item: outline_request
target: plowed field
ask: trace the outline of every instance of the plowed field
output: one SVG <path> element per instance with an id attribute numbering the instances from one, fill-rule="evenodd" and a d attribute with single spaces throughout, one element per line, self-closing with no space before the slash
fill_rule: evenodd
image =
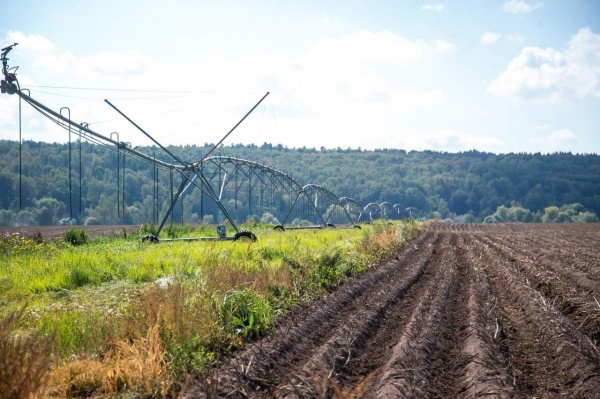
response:
<path id="1" fill-rule="evenodd" d="M 574 225 L 505 225 L 437 224 L 403 248 L 396 258 L 345 284 L 334 292 L 282 319 L 273 333 L 226 360 L 221 367 L 192 382 L 184 397 L 272 398 L 353 397 L 376 398 L 410 397 L 415 398 L 600 398 L 600 224 Z"/>

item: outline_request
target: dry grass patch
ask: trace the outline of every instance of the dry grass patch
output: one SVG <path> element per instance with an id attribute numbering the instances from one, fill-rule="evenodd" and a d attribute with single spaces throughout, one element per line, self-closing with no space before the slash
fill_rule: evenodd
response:
<path id="1" fill-rule="evenodd" d="M 159 334 L 159 323 L 149 329 L 144 337 L 140 336 L 133 341 L 121 340 L 116 341 L 111 349 L 101 360 L 89 359 L 82 359 L 68 363 L 52 371 L 49 385 L 53 387 L 52 392 L 47 393 L 52 397 L 112 397 L 123 392 L 140 397 L 162 398 L 167 396 L 171 389 L 172 379 L 172 373 Z"/>
<path id="2" fill-rule="evenodd" d="M 8 399 L 24 399 L 36 397 L 41 388 L 45 385 L 53 340 L 53 336 L 42 336 L 34 331 L 22 331 L 17 327 L 25 309 L 10 314 L 0 322 L 0 397 Z"/>

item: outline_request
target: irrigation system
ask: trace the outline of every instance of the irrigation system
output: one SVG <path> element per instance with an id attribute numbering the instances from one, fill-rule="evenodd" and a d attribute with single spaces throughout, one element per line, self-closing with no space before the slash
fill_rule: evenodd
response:
<path id="1" fill-rule="evenodd" d="M 117 167 L 117 217 L 122 218 L 125 212 L 125 178 L 126 156 L 148 164 L 152 168 L 153 184 L 152 223 L 158 226 L 155 233 L 144 238 L 153 242 L 159 242 L 158 236 L 169 220 L 173 221 L 174 210 L 181 206 L 183 219 L 184 195 L 199 202 L 200 214 L 207 203 L 212 203 L 236 231 L 233 236 L 227 236 L 224 229 L 217 229 L 219 236 L 198 239 L 237 240 L 241 238 L 256 240 L 256 235 L 250 231 L 240 229 L 236 221 L 240 213 L 269 212 L 282 222 L 275 229 L 322 228 L 340 226 L 359 228 L 358 222 L 368 214 L 369 222 L 379 215 L 386 220 L 396 209 L 400 215 L 399 204 L 393 205 L 387 202 L 380 204 L 371 203 L 364 207 L 349 197 L 339 197 L 325 187 L 315 184 L 302 185 L 287 174 L 257 162 L 213 153 L 218 146 L 269 96 L 268 92 L 226 133 L 220 141 L 198 159 L 190 161 L 182 159 L 160 143 L 139 125 L 108 100 L 103 100 L 157 146 L 145 153 L 138 150 L 129 143 L 120 140 L 119 133 L 103 134 L 91 129 L 86 122 L 77 123 L 72 120 L 70 108 L 64 107 L 57 112 L 31 97 L 29 89 L 21 89 L 16 74 L 18 67 L 9 67 L 7 55 L 18 43 L 2 48 L 0 57 L 2 68 L 1 93 L 19 96 L 19 136 L 20 172 L 19 203 L 21 207 L 21 151 L 22 142 L 21 119 L 21 101 L 25 102 L 69 133 L 69 202 L 68 206 L 70 218 L 74 219 L 74 203 L 78 213 L 82 213 L 81 190 L 84 181 L 82 167 L 81 144 L 82 140 L 116 151 Z M 160 170 L 168 172 L 170 186 L 167 190 L 170 196 L 167 207 L 161 213 L 158 203 L 159 181 L 158 176 Z M 77 149 L 79 153 L 77 169 L 79 204 L 72 200 L 78 194 L 73 192 L 73 144 L 72 135 L 76 137 Z M 156 151 L 161 152 L 170 162 L 157 158 Z"/>

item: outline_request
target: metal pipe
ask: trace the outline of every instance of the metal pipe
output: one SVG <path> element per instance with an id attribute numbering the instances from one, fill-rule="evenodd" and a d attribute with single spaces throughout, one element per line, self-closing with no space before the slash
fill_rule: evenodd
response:
<path id="1" fill-rule="evenodd" d="M 117 146 L 122 147 L 121 143 L 92 130 L 88 127 L 81 127 L 80 125 L 73 122 L 51 109 L 29 96 L 23 93 L 23 89 L 17 92 L 20 97 L 35 108 L 39 109 L 70 125 L 75 125 L 79 128 L 89 134 L 89 135 L 102 140 L 106 142 Z M 123 150 L 147 161 L 152 162 L 152 158 L 146 154 L 142 153 L 130 148 L 120 148 Z M 182 165 L 177 165 L 158 160 L 157 163 L 166 168 L 178 168 L 183 169 Z"/>
<path id="2" fill-rule="evenodd" d="M 119 133 L 117 132 L 112 132 L 110 135 L 112 141 L 113 134 L 117 136 L 117 170 L 116 174 L 117 178 L 117 189 L 116 196 L 118 212 L 117 217 L 118 215 L 118 219 L 121 219 L 120 203 L 119 199 L 120 193 L 120 154 Z"/>
<path id="3" fill-rule="evenodd" d="M 230 135 L 258 106 L 270 93 L 268 92 L 245 114 L 245 115 L 221 140 L 198 161 L 194 163 L 196 165 L 201 163 Z"/>
<path id="4" fill-rule="evenodd" d="M 122 112 L 115 106 L 106 99 L 104 101 L 108 104 L 132 124 L 139 130 L 149 138 L 174 159 L 180 163 L 181 165 L 185 165 L 185 162 L 184 162 L 179 158 L 173 154 L 168 150 L 164 147 L 144 130 L 127 116 Z"/>
<path id="5" fill-rule="evenodd" d="M 173 185 L 173 171 L 171 168 L 170 173 L 170 188 L 171 186 L 170 192 L 171 200 L 170 209 L 169 213 L 171 213 L 171 223 L 173 223 L 173 217 L 172 210 L 174 206 L 174 202 Z"/>
<path id="6" fill-rule="evenodd" d="M 22 116 L 21 97 L 19 97 L 19 210 L 22 210 Z M 27 90 L 29 94 L 29 89 L 22 89 Z"/>
<path id="7" fill-rule="evenodd" d="M 62 107 L 60 110 L 61 117 L 63 109 L 67 110 L 68 112 L 69 128 L 68 133 L 69 131 L 68 138 L 69 138 L 68 149 L 69 158 L 68 159 L 69 181 L 69 201 L 70 217 L 72 220 L 73 216 L 72 201 L 72 177 L 71 168 L 72 170 L 71 163 L 71 136 L 70 109 L 67 107 Z"/>
<path id="8" fill-rule="evenodd" d="M 80 135 L 79 133 L 79 215 L 81 215 L 82 211 L 82 157 L 82 146 L 81 141 L 83 134 L 82 132 Z M 89 126 L 89 124 L 85 122 L 83 122 L 79 125 L 84 126 Z"/>
<path id="9" fill-rule="evenodd" d="M 152 164 L 153 168 L 153 202 L 152 206 L 153 210 L 153 224 L 157 224 L 157 215 L 158 211 L 157 202 L 157 184 L 156 179 L 157 181 L 156 174 L 157 170 L 156 169 L 156 164 L 154 163 Z M 152 152 L 154 161 L 155 163 L 155 158 L 156 158 L 154 149 Z"/>

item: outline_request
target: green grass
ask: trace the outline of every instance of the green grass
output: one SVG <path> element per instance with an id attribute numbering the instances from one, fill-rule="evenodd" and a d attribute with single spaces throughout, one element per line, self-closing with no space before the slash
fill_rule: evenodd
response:
<path id="1" fill-rule="evenodd" d="M 100 353 L 114 354 L 115 347 L 124 348 L 123 343 L 146 342 L 139 338 L 156 327 L 165 358 L 160 367 L 168 364 L 170 391 L 175 392 L 187 372 L 211 363 L 217 354 L 241 347 L 246 340 L 256 338 L 269 330 L 275 317 L 300 302 L 311 300 L 395 253 L 404 241 L 416 234 L 417 226 L 408 222 L 391 226 L 366 226 L 362 229 L 297 230 L 277 232 L 265 227 L 252 229 L 260 239 L 256 242 L 228 241 L 143 243 L 139 238 L 144 232 L 126 237 L 92 237 L 73 245 L 63 242 L 46 242 L 11 236 L 0 239 L 0 251 L 4 251 L 0 264 L 0 319 L 25 307 L 17 329 L 33 329 L 54 339 L 52 353 L 60 368 L 69 367 L 72 359 L 97 358 Z M 184 233 L 204 235 L 208 232 L 189 228 Z M 70 384 L 75 384 L 76 373 L 70 371 Z"/>

